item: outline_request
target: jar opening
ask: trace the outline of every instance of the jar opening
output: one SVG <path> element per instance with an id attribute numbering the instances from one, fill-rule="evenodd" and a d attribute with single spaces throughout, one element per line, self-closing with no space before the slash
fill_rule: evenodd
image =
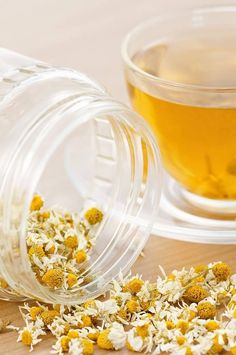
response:
<path id="1" fill-rule="evenodd" d="M 97 296 L 105 290 L 111 280 L 117 276 L 120 271 L 127 272 L 140 253 L 149 235 L 160 194 L 156 189 L 156 178 L 160 176 L 159 158 L 154 139 L 140 120 L 140 126 L 133 123 L 138 120 L 136 115 L 115 102 L 79 96 L 66 101 L 43 114 L 36 131 L 26 138 L 21 148 L 25 155 L 24 159 L 25 165 L 24 170 L 27 175 L 21 173 L 21 179 L 17 185 L 21 192 L 11 186 L 9 210 L 9 218 L 12 222 L 12 210 L 15 203 L 21 201 L 23 210 L 20 226 L 20 239 L 19 250 L 16 258 L 8 260 L 3 268 L 8 276 L 11 285 L 22 294 L 55 303 L 76 303 L 81 302 L 88 298 Z M 90 253 L 90 261 L 85 265 L 83 273 L 88 282 L 81 286 L 66 290 L 57 289 L 53 290 L 41 285 L 36 279 L 29 262 L 26 244 L 27 217 L 29 212 L 29 205 L 35 192 L 39 192 L 43 195 L 48 206 L 56 205 L 72 212 L 79 212 L 96 205 L 101 208 L 104 214 L 104 219 L 96 231 L 95 244 Z M 14 176 L 22 168 L 18 163 L 14 170 Z M 15 281 L 17 272 L 17 285 Z"/>

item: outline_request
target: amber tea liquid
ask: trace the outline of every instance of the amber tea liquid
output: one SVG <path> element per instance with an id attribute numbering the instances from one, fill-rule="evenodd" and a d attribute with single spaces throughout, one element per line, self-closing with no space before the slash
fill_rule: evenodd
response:
<path id="1" fill-rule="evenodd" d="M 221 92 L 209 95 L 201 90 L 190 91 L 186 94 L 184 90 L 160 88 L 155 90 L 155 82 L 150 85 L 146 82 L 131 80 L 127 76 L 130 97 L 134 108 L 149 122 L 158 140 L 164 165 L 169 174 L 190 192 L 209 198 L 236 200 L 236 95 L 232 96 Z M 167 43 L 155 44 L 137 53 L 132 61 L 145 72 L 162 79 L 174 82 L 202 87 L 231 89 L 236 88 L 236 36 L 232 33 L 230 37 L 212 30 L 208 35 L 199 33 L 185 36 Z"/>

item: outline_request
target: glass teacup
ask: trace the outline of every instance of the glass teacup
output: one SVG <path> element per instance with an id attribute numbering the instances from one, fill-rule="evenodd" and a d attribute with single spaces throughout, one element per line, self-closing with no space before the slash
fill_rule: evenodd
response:
<path id="1" fill-rule="evenodd" d="M 175 181 L 184 195 L 195 204 L 203 206 L 219 206 L 220 209 L 228 203 L 235 212 L 236 202 L 236 20 L 236 6 L 220 6 L 188 10 L 177 14 L 169 14 L 150 21 L 139 26 L 129 33 L 123 44 L 122 51 L 129 94 L 132 105 L 150 124 L 156 136 L 161 152 L 163 163 L 167 172 Z"/>

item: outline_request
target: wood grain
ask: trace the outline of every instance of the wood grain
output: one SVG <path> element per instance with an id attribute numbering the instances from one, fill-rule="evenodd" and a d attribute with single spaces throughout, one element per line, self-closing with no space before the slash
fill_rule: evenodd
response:
<path id="1" fill-rule="evenodd" d="M 141 273 L 145 279 L 146 278 L 154 280 L 159 271 L 158 265 L 162 265 L 169 274 L 174 268 L 180 268 L 184 266 L 188 267 L 197 264 L 220 260 L 228 262 L 236 273 L 235 257 L 236 253 L 236 246 L 220 246 L 196 244 L 174 241 L 152 236 L 149 240 L 144 251 L 145 256 L 139 258 L 131 271 Z M 28 349 L 20 343 L 16 343 L 17 335 L 13 332 L 7 332 L 0 335 L 0 354 L 19 355 L 28 354 Z M 19 304 L 6 302 L 1 301 L 0 304 L 0 318 L 13 321 L 18 326 L 23 324 L 18 308 Z M 49 336 L 35 348 L 34 354 L 37 355 L 49 354 L 51 345 L 53 344 L 53 338 Z M 114 352 L 103 351 L 96 349 L 95 354 L 102 355 L 114 354 Z M 128 353 L 128 351 L 124 350 L 115 354 L 119 355 Z"/>

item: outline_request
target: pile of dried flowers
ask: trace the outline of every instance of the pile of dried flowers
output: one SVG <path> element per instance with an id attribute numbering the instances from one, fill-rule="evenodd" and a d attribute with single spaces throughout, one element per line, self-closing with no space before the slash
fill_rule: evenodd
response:
<path id="1" fill-rule="evenodd" d="M 57 208 L 43 209 L 44 201 L 43 197 L 39 195 L 35 195 L 31 203 L 26 236 L 26 240 L 30 262 L 33 270 L 38 280 L 44 285 L 54 289 L 63 289 L 65 290 L 83 285 L 86 281 L 84 273 L 84 265 L 89 259 L 89 252 L 92 248 L 95 242 L 94 233 L 96 226 L 103 220 L 103 213 L 98 209 L 94 207 L 86 211 L 82 216 L 77 213 L 73 213 Z"/>
<path id="2" fill-rule="evenodd" d="M 156 354 L 163 352 L 181 355 L 218 354 L 225 350 L 236 355 L 236 275 L 231 275 L 230 267 L 221 261 L 207 265 L 202 265 L 179 271 L 175 270 L 168 276 L 161 267 L 162 276 L 158 276 L 156 282 L 144 281 L 139 275 L 123 278 L 121 274 L 118 280 L 114 280 L 108 296 L 102 300 L 90 300 L 83 304 L 69 307 L 57 305 L 50 306 L 38 303 L 31 305 L 26 304 L 20 309 L 25 322 L 25 327 L 19 330 L 19 341 L 33 349 L 33 346 L 42 340 L 42 336 L 48 332 L 55 336 L 56 341 L 52 349 L 52 353 L 60 354 L 67 353 L 74 355 L 88 355 L 93 354 L 95 344 L 102 349 L 117 350 L 125 347 L 132 351 Z"/>
<path id="3" fill-rule="evenodd" d="M 91 251 L 95 243 L 95 236 L 97 227 L 103 219 L 103 212 L 94 206 L 83 213 L 73 213 L 58 207 L 44 208 L 44 199 L 41 195 L 37 194 L 32 198 L 28 219 L 26 234 L 26 242 L 30 265 L 38 281 L 45 286 L 51 289 L 57 289 L 66 290 L 80 287 L 89 282 L 94 275 L 86 275 L 86 265 L 88 266 Z M 0 276 L 0 288 L 7 289 L 9 293 L 15 294 L 15 291 L 11 289 L 5 279 Z"/>

